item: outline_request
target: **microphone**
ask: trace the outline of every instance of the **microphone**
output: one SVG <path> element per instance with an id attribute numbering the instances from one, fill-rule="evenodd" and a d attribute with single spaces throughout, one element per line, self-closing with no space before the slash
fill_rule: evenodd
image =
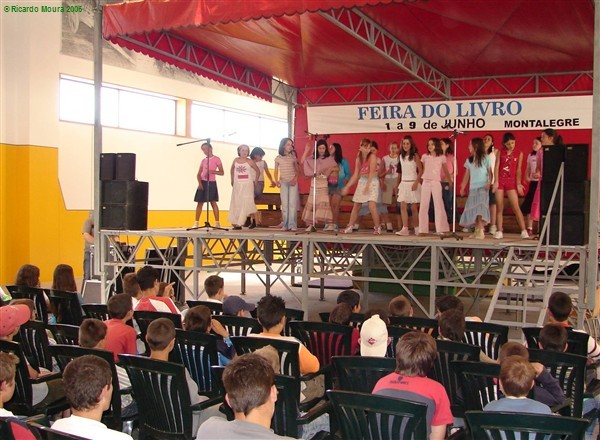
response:
<path id="1" fill-rule="evenodd" d="M 462 131 L 455 129 L 451 135 L 450 136 L 451 138 L 455 138 L 459 135 L 465 135 L 469 133 L 466 131 Z"/>
<path id="2" fill-rule="evenodd" d="M 181 146 L 193 143 L 196 143 L 206 141 L 206 143 L 210 144 L 211 142 L 211 138 L 202 138 L 204 139 L 199 139 L 191 141 L 180 143 L 176 144 L 176 146 Z"/>

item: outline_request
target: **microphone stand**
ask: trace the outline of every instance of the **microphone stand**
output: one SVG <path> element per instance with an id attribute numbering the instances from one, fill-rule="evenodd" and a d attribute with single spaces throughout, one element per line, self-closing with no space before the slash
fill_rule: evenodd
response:
<path id="1" fill-rule="evenodd" d="M 201 228 L 221 230 L 227 231 L 229 229 L 215 226 L 212 226 L 209 221 L 209 204 L 210 172 L 210 154 L 208 154 L 206 158 L 207 160 L 207 186 L 208 187 L 204 188 L 205 193 L 206 215 L 206 220 L 203 226 L 197 226 L 186 228 L 186 231 L 195 230 L 201 229 Z M 211 138 L 204 138 L 200 139 L 176 144 L 177 146 L 181 146 L 201 142 L 206 142 L 210 149 L 212 149 Z M 216 179 L 215 182 L 216 185 Z"/>
<path id="2" fill-rule="evenodd" d="M 447 237 L 448 238 L 452 237 L 458 241 L 463 240 L 463 236 L 456 233 L 456 187 L 457 165 L 457 139 L 458 135 L 463 135 L 467 133 L 461 132 L 455 129 L 451 136 L 453 139 L 453 147 L 454 151 L 453 160 L 453 171 L 452 175 L 453 179 L 453 183 L 452 187 L 453 193 L 452 225 L 452 231 L 451 233 L 441 237 L 442 240 Z"/>

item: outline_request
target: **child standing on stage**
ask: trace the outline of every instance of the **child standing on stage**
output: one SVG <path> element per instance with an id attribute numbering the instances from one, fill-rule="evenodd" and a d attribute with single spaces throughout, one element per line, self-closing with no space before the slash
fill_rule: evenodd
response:
<path id="1" fill-rule="evenodd" d="M 448 182 L 452 183 L 452 177 L 449 173 L 446 164 L 446 158 L 443 153 L 440 140 L 439 138 L 429 138 L 427 146 L 428 154 L 423 155 L 421 159 L 424 171 L 422 176 L 423 180 L 421 192 L 421 200 L 419 212 L 419 234 L 427 234 L 429 231 L 429 224 L 428 211 L 431 198 L 433 198 L 434 208 L 435 225 L 437 234 L 441 234 L 449 231 L 449 227 L 445 210 L 443 205 L 441 184 L 440 177 L 443 170 Z"/>
<path id="2" fill-rule="evenodd" d="M 382 158 L 383 166 L 385 171 L 382 189 L 382 203 L 387 207 L 395 204 L 395 197 L 397 189 L 397 183 L 399 175 L 398 172 L 399 154 L 400 148 L 397 142 L 395 141 L 390 143 L 389 150 L 389 154 Z M 392 222 L 388 221 L 386 224 L 387 232 L 392 232 L 393 228 Z"/>
<path id="3" fill-rule="evenodd" d="M 503 216 L 504 198 L 505 192 L 509 202 L 509 204 L 514 213 L 521 231 L 521 238 L 529 238 L 525 225 L 524 218 L 519 206 L 518 199 L 518 195 L 524 195 L 524 188 L 521 182 L 521 177 L 522 153 L 514 152 L 516 144 L 514 135 L 509 132 L 504 134 L 502 142 L 504 146 L 500 152 L 499 156 L 496 161 L 494 174 L 498 177 L 494 184 L 497 209 L 497 225 L 498 229 L 494 236 L 495 239 L 503 239 Z"/>
<path id="4" fill-rule="evenodd" d="M 219 210 L 217 202 L 219 201 L 218 190 L 216 180 L 216 175 L 224 175 L 222 163 L 219 157 L 213 155 L 213 149 L 210 143 L 203 143 L 201 148 L 206 157 L 201 163 L 197 174 L 198 186 L 194 199 L 197 203 L 195 217 L 195 221 L 193 227 L 198 227 L 199 218 L 202 212 L 203 203 L 209 202 L 212 208 L 215 219 L 215 226 L 220 228 L 219 217 Z M 205 220 L 208 222 L 208 218 Z"/>
<path id="5" fill-rule="evenodd" d="M 542 145 L 540 137 L 536 137 L 533 141 L 532 150 L 527 159 L 527 163 L 524 181 L 524 185 L 529 183 L 528 191 L 521 206 L 522 213 L 526 216 L 527 229 L 528 235 L 533 235 L 533 219 L 531 214 L 532 206 L 540 175 L 537 164 L 538 158 L 538 154 L 541 149 Z"/>
<path id="6" fill-rule="evenodd" d="M 471 155 L 465 162 L 466 171 L 460 187 L 460 192 L 461 196 L 465 195 L 466 184 L 470 179 L 468 198 L 460 220 L 461 225 L 467 227 L 475 226 L 475 233 L 468 238 L 484 239 L 484 225 L 490 221 L 489 198 L 489 190 L 492 184 L 492 172 L 489 157 L 486 152 L 482 138 L 473 138 L 469 145 L 469 150 Z"/>
<path id="7" fill-rule="evenodd" d="M 328 187 L 333 218 L 331 223 L 324 229 L 332 231 L 338 231 L 339 210 L 342 197 L 341 194 L 341 190 L 347 183 L 351 175 L 348 160 L 343 157 L 342 148 L 339 143 L 332 143 L 329 147 L 330 156 L 333 158 L 337 165 L 329 176 L 328 181 Z"/>
<path id="8" fill-rule="evenodd" d="M 238 230 L 242 229 L 241 225 L 245 222 L 246 219 L 249 215 L 251 219 L 250 230 L 256 227 L 255 215 L 256 211 L 256 206 L 254 200 L 254 189 L 258 176 L 259 170 L 254 160 L 249 158 L 250 152 L 249 146 L 245 145 L 241 145 L 237 148 L 238 158 L 234 159 L 230 170 L 232 190 L 231 200 L 228 218 L 229 222 L 234 226 L 233 229 Z"/>
<path id="9" fill-rule="evenodd" d="M 265 173 L 271 183 L 272 188 L 276 186 L 274 181 L 269 170 L 267 163 L 263 159 L 266 153 L 261 147 L 256 147 L 252 149 L 250 154 L 250 158 L 255 161 L 256 165 L 259 169 L 258 178 L 254 190 L 254 198 L 256 199 L 262 197 L 264 191 Z M 256 211 L 256 222 L 260 225 L 260 220 L 259 211 Z M 246 221 L 245 226 L 250 226 L 251 222 L 249 216 Z"/>
<path id="10" fill-rule="evenodd" d="M 379 197 L 379 181 L 377 175 L 377 159 L 376 155 L 372 153 L 370 140 L 366 138 L 361 140 L 358 155 L 356 159 L 354 173 L 348 183 L 342 190 L 342 195 L 347 194 L 350 187 L 358 181 L 358 184 L 352 200 L 354 204 L 351 214 L 349 223 L 343 233 L 352 233 L 354 224 L 358 217 L 358 213 L 363 202 L 368 204 L 369 210 L 373 218 L 374 230 L 374 234 L 381 234 L 380 220 L 376 205 Z"/>
<path id="11" fill-rule="evenodd" d="M 454 187 L 453 183 L 447 181 L 447 180 L 442 170 L 440 178 L 442 183 L 442 198 L 449 225 L 452 224 L 454 216 Z M 446 158 L 446 165 L 449 173 L 454 179 L 454 152 L 450 138 L 443 138 L 440 140 L 443 153 Z"/>
<path id="12" fill-rule="evenodd" d="M 297 227 L 298 195 L 298 180 L 299 168 L 293 142 L 290 138 L 283 138 L 280 143 L 279 148 L 279 154 L 275 160 L 274 178 L 277 186 L 280 187 L 281 206 L 283 219 L 282 226 L 282 231 L 296 231 Z"/>
<path id="13" fill-rule="evenodd" d="M 492 187 L 490 190 L 489 195 L 490 219 L 489 234 L 494 235 L 497 231 L 497 227 L 496 223 L 497 219 L 497 213 L 496 200 L 494 192 L 493 186 L 497 179 L 497 175 L 493 174 Z M 493 135 L 489 133 L 483 136 L 484 145 L 486 149 L 486 153 L 490 160 L 490 166 L 492 170 L 495 170 L 495 166 L 497 154 L 495 147 Z"/>
<path id="14" fill-rule="evenodd" d="M 400 235 L 409 235 L 409 225 L 407 204 L 411 204 L 413 227 L 416 233 L 418 228 L 419 210 L 419 205 L 421 198 L 421 186 L 420 182 L 423 171 L 423 167 L 417 151 L 417 147 L 411 135 L 407 135 L 403 137 L 399 163 L 397 169 L 398 173 L 397 188 L 397 200 L 400 206 L 402 225 L 402 229 L 395 234 Z"/>
<path id="15" fill-rule="evenodd" d="M 307 231 L 311 231 L 313 226 L 320 222 L 326 224 L 331 223 L 333 217 L 329 198 L 328 183 L 328 177 L 337 166 L 334 159 L 329 156 L 329 151 L 327 143 L 325 139 L 320 139 L 315 145 L 316 152 L 308 144 L 301 158 L 301 162 L 304 178 L 311 178 L 310 192 L 302 215 L 302 219 L 308 227 Z M 314 154 L 316 153 L 316 161 Z"/>

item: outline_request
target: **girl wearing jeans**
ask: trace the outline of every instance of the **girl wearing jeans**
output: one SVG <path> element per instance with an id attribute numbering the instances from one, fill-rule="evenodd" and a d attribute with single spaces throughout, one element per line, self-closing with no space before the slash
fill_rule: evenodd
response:
<path id="1" fill-rule="evenodd" d="M 277 186 L 280 188 L 281 206 L 283 219 L 282 226 L 282 231 L 293 231 L 297 230 L 297 222 L 298 200 L 299 196 L 298 189 L 298 180 L 299 168 L 293 142 L 290 138 L 283 138 L 280 143 L 279 150 L 279 154 L 275 160 L 274 178 Z"/>

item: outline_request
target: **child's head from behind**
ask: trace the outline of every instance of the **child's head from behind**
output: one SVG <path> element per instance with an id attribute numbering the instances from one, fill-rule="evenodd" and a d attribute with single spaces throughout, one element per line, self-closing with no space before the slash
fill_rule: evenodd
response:
<path id="1" fill-rule="evenodd" d="M 266 295 L 259 300 L 257 304 L 257 318 L 263 328 L 267 330 L 271 329 L 280 324 L 285 316 L 285 302 L 282 297 L 271 295 Z"/>
<path id="2" fill-rule="evenodd" d="M 274 370 L 275 374 L 280 374 L 281 367 L 281 363 L 278 352 L 273 346 L 268 345 L 252 352 L 262 357 L 267 360 Z"/>
<path id="3" fill-rule="evenodd" d="M 216 299 L 222 299 L 224 292 L 223 293 L 224 286 L 224 282 L 223 278 L 217 275 L 210 275 L 204 282 L 204 287 L 207 294 L 209 298 Z"/>
<path id="4" fill-rule="evenodd" d="M 568 294 L 561 292 L 554 292 L 550 297 L 548 303 L 548 309 L 555 321 L 562 322 L 567 321 L 571 313 L 572 309 L 572 301 Z"/>
<path id="5" fill-rule="evenodd" d="M 528 360 L 520 356 L 510 356 L 502 362 L 500 370 L 500 386 L 506 397 L 526 397 L 533 386 L 536 373 L 534 367 L 530 364 Z"/>
<path id="6" fill-rule="evenodd" d="M 402 294 L 393 298 L 389 303 L 389 312 L 390 316 L 405 317 L 412 316 L 413 312 L 412 306 L 408 298 Z"/>
<path id="7" fill-rule="evenodd" d="M 556 324 L 547 324 L 540 330 L 539 340 L 539 344 L 542 349 L 555 352 L 562 352 L 566 351 L 568 343 L 568 331 L 563 326 Z"/>
<path id="8" fill-rule="evenodd" d="M 459 310 L 455 309 L 451 309 L 444 312 L 439 316 L 438 321 L 439 330 L 440 336 L 455 342 L 461 342 L 463 338 L 466 326 L 464 314 Z"/>
<path id="9" fill-rule="evenodd" d="M 19 362 L 19 358 L 12 353 L 0 352 L 0 404 L 9 401 L 13 395 L 15 387 L 15 380 L 16 366 Z"/>
<path id="10" fill-rule="evenodd" d="M 437 353 L 437 346 L 435 341 L 430 335 L 416 331 L 403 335 L 399 340 L 396 346 L 396 373 L 408 376 L 418 376 L 425 377 L 433 366 Z"/>
<path id="11" fill-rule="evenodd" d="M 107 328 L 106 324 L 99 319 L 91 318 L 87 318 L 81 323 L 79 330 L 79 345 L 84 348 L 93 348 L 104 349 L 104 343 L 106 338 Z"/>
<path id="12" fill-rule="evenodd" d="M 60 264 L 56 266 L 53 275 L 53 279 L 52 288 L 54 289 L 66 291 L 77 291 L 77 287 L 75 279 L 74 274 L 73 268 L 69 265 L 65 264 Z"/>
<path id="13" fill-rule="evenodd" d="M 133 312 L 132 297 L 127 294 L 123 293 L 114 295 L 110 298 L 107 304 L 108 311 L 110 318 L 119 319 L 123 319 L 129 316 L 130 319 Z"/>
<path id="14" fill-rule="evenodd" d="M 351 306 L 353 313 L 359 313 L 361 308 L 360 303 L 361 298 L 359 293 L 353 290 L 344 290 L 339 294 L 335 303 L 339 304 L 343 302 Z"/>
<path id="15" fill-rule="evenodd" d="M 146 337 L 146 341 L 151 351 L 157 351 L 172 350 L 176 334 L 175 327 L 172 321 L 167 318 L 159 318 L 152 321 L 148 327 Z"/>
<path id="16" fill-rule="evenodd" d="M 37 266 L 29 264 L 23 264 L 18 270 L 15 281 L 15 285 L 19 286 L 36 287 L 40 287 L 40 279 L 39 281 L 40 274 L 40 270 Z"/>
<path id="17" fill-rule="evenodd" d="M 140 287 L 142 291 L 146 291 L 154 288 L 157 292 L 158 287 L 158 283 L 160 278 L 160 273 L 156 268 L 149 266 L 144 266 L 137 271 L 136 277 Z"/>
<path id="18" fill-rule="evenodd" d="M 439 314 L 451 309 L 456 309 L 464 313 L 464 306 L 462 302 L 458 297 L 451 295 L 446 295 L 436 299 L 435 304 L 437 310 Z"/>
<path id="19" fill-rule="evenodd" d="M 187 331 L 194 331 L 203 333 L 207 333 L 210 329 L 212 317 L 210 308 L 200 305 L 199 306 L 195 306 L 189 309 L 185 316 L 183 323 L 184 329 Z"/>
<path id="20" fill-rule="evenodd" d="M 526 347 L 522 344 L 518 342 L 513 341 L 509 341 L 501 346 L 498 358 L 499 363 L 502 363 L 506 359 L 512 356 L 519 356 L 529 361 L 529 353 Z"/>
<path id="21" fill-rule="evenodd" d="M 96 409 L 100 405 L 102 410 L 109 409 L 112 392 L 112 371 L 107 361 L 97 356 L 91 355 L 86 355 L 74 359 L 68 363 L 63 373 L 63 380 L 66 397 L 72 409 L 85 412 Z"/>
<path id="22" fill-rule="evenodd" d="M 127 273 L 123 278 L 123 293 L 125 293 L 132 297 L 138 297 L 141 292 L 140 286 L 137 280 L 137 275 L 134 273 Z"/>
<path id="23" fill-rule="evenodd" d="M 352 313 L 352 308 L 346 303 L 338 303 L 332 310 L 329 317 L 329 322 L 334 323 L 345 325 L 349 325 L 351 319 Z"/>

